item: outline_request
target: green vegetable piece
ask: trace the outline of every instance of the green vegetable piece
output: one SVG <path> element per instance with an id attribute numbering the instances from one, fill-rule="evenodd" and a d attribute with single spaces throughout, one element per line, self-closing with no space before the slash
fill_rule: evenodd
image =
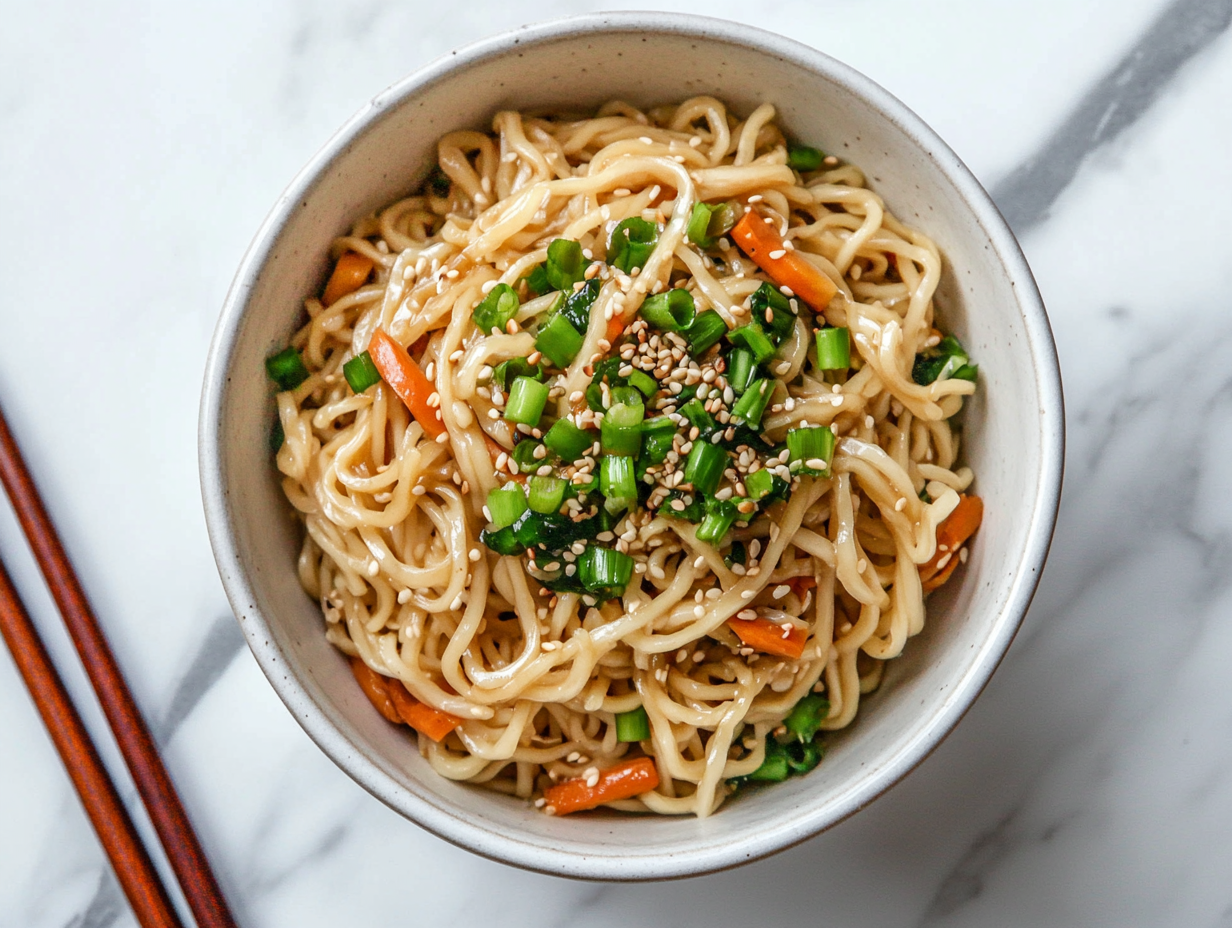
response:
<path id="1" fill-rule="evenodd" d="M 268 375 L 279 387 L 283 391 L 294 389 L 310 376 L 299 351 L 291 346 L 267 358 L 265 362 Z"/>
<path id="2" fill-rule="evenodd" d="M 799 775 L 809 772 L 819 764 L 824 754 L 824 747 L 820 742 L 812 740 L 803 742 L 792 741 L 785 745 L 784 750 L 792 775 Z"/>
<path id="3" fill-rule="evenodd" d="M 659 513 L 675 517 L 694 523 L 700 523 L 705 517 L 705 508 L 703 502 L 697 494 L 685 492 L 680 490 L 673 490 L 660 508 Z"/>
<path id="4" fill-rule="evenodd" d="M 673 288 L 646 298 L 641 305 L 640 314 L 649 324 L 661 330 L 674 332 L 688 329 L 695 317 L 695 302 L 691 293 L 683 288 Z"/>
<path id="5" fill-rule="evenodd" d="M 775 355 L 776 347 L 772 340 L 768 337 L 759 323 L 754 321 L 739 327 L 727 333 L 729 341 L 736 346 L 742 347 L 750 351 L 759 365 Z"/>
<path id="6" fill-rule="evenodd" d="M 753 320 L 762 326 L 767 336 L 775 346 L 779 345 L 790 335 L 795 324 L 796 312 L 792 310 L 789 299 L 776 287 L 768 283 L 764 283 L 751 295 L 750 302 Z M 766 319 L 768 311 L 770 318 Z"/>
<path id="7" fill-rule="evenodd" d="M 480 541 L 486 545 L 489 549 L 499 554 L 509 556 L 518 555 L 524 552 L 527 547 L 517 539 L 515 531 L 511 525 L 496 530 L 484 529 L 480 534 Z"/>
<path id="8" fill-rule="evenodd" d="M 441 198 L 448 196 L 451 188 L 451 180 L 437 164 L 433 166 L 426 180 L 427 187 L 434 196 Z"/>
<path id="9" fill-rule="evenodd" d="M 751 384 L 737 401 L 732 410 L 732 420 L 743 422 L 753 429 L 759 429 L 762 416 L 774 391 L 775 381 L 768 379 L 760 379 Z"/>
<path id="10" fill-rule="evenodd" d="M 549 392 L 548 385 L 526 376 L 520 376 L 515 379 L 511 388 L 504 413 L 504 418 L 508 421 L 533 427 L 538 424 L 547 401 Z"/>
<path id="11" fill-rule="evenodd" d="M 702 202 L 696 202 L 690 215 L 690 219 L 686 227 L 686 235 L 689 241 L 704 249 L 711 247 L 716 240 L 709 235 L 709 227 L 714 207 Z"/>
<path id="12" fill-rule="evenodd" d="M 607 263 L 627 273 L 638 267 L 643 267 L 653 252 L 658 240 L 658 230 L 656 225 L 638 217 L 630 217 L 620 222 L 613 230 L 609 243 L 607 254 Z"/>
<path id="13" fill-rule="evenodd" d="M 544 435 L 544 444 L 559 455 L 562 460 L 573 462 L 583 456 L 593 443 L 594 433 L 581 429 L 566 419 L 558 419 Z"/>
<path id="14" fill-rule="evenodd" d="M 789 430 L 786 437 L 786 442 L 789 453 L 789 468 L 794 475 L 796 473 L 830 477 L 830 468 L 835 446 L 835 436 L 831 429 L 824 427 L 808 427 Z M 825 466 L 818 467 L 816 462 L 822 462 Z"/>
<path id="15" fill-rule="evenodd" d="M 573 361 L 583 344 L 583 337 L 567 318 L 559 313 L 554 313 L 540 329 L 536 337 L 535 348 L 552 362 L 556 367 L 565 368 Z"/>
<path id="16" fill-rule="evenodd" d="M 511 459 L 517 464 L 519 473 L 530 473 L 547 461 L 547 457 L 539 458 L 535 456 L 536 449 L 540 447 L 542 443 L 531 438 L 526 438 L 516 443 L 510 455 Z"/>
<path id="17" fill-rule="evenodd" d="M 354 393 L 360 394 L 381 381 L 381 376 L 370 356 L 369 352 L 367 350 L 349 359 L 343 366 L 343 374 Z"/>
<path id="18" fill-rule="evenodd" d="M 641 426 L 644 416 L 644 407 L 640 400 L 640 394 L 632 390 L 638 397 L 638 402 L 614 402 L 606 412 L 600 426 L 601 444 L 603 450 L 606 454 L 636 456 L 640 450 L 642 437 Z"/>
<path id="19" fill-rule="evenodd" d="M 821 167 L 826 156 L 824 152 L 816 148 L 802 145 L 789 145 L 787 163 L 789 167 L 801 172 L 815 171 Z"/>
<path id="20" fill-rule="evenodd" d="M 700 438 L 694 442 L 686 461 L 685 472 L 685 480 L 692 484 L 697 493 L 708 496 L 712 494 L 717 487 L 729 460 L 725 449 Z"/>
<path id="21" fill-rule="evenodd" d="M 553 241 L 547 248 L 547 259 L 544 266 L 546 279 L 552 289 L 563 290 L 571 288 L 573 284 L 584 279 L 585 272 L 589 263 L 585 258 L 580 244 L 572 240 L 561 238 Z"/>
<path id="22" fill-rule="evenodd" d="M 285 441 L 285 433 L 280 418 L 276 413 L 269 436 L 269 446 L 271 453 L 276 454 L 281 448 Z"/>
<path id="23" fill-rule="evenodd" d="M 526 358 L 519 357 L 509 359 L 497 365 L 493 372 L 493 382 L 499 386 L 502 391 L 508 391 L 516 378 L 520 376 L 527 376 L 542 382 L 546 380 L 546 370 L 542 364 L 531 365 Z"/>
<path id="24" fill-rule="evenodd" d="M 538 514 L 558 513 L 563 503 L 566 486 L 566 481 L 558 477 L 533 475 L 529 479 L 528 484 L 530 509 Z"/>
<path id="25" fill-rule="evenodd" d="M 783 782 L 790 774 L 786 750 L 772 738 L 768 738 L 765 747 L 765 757 L 762 764 L 753 773 L 748 775 L 747 780 L 755 782 Z"/>
<path id="26" fill-rule="evenodd" d="M 823 696 L 810 693 L 802 698 L 793 708 L 782 723 L 798 742 L 810 742 L 820 729 L 822 722 L 830 712 L 830 704 Z"/>
<path id="27" fill-rule="evenodd" d="M 589 328 L 591 309 L 597 297 L 601 287 L 601 282 L 597 279 L 588 280 L 579 290 L 570 290 L 561 307 L 560 313 L 565 316 L 578 332 L 584 335 Z"/>
<path id="28" fill-rule="evenodd" d="M 600 489 L 605 497 L 605 506 L 609 512 L 615 514 L 636 505 L 638 497 L 638 490 L 633 459 L 627 456 L 610 454 L 601 458 Z"/>
<path id="29" fill-rule="evenodd" d="M 954 336 L 950 335 L 943 338 L 938 345 L 917 355 L 913 367 L 912 375 L 915 382 L 920 385 L 927 385 L 939 380 L 944 380 L 954 376 L 957 372 L 970 365 L 970 360 L 964 348 Z M 971 379 L 970 373 L 962 379 Z"/>
<path id="30" fill-rule="evenodd" d="M 644 707 L 640 706 L 630 711 L 616 714 L 615 718 L 617 737 L 618 742 L 636 743 L 650 739 L 650 723 Z"/>
<path id="31" fill-rule="evenodd" d="M 613 597 L 622 595 L 633 573 L 634 561 L 631 556 L 615 550 L 591 543 L 576 562 L 578 566 L 577 575 L 586 589 L 591 592 L 606 597 Z"/>
<path id="32" fill-rule="evenodd" d="M 501 529 L 514 524 L 527 510 L 528 506 L 526 496 L 521 487 L 516 482 L 503 487 L 495 488 L 488 493 L 487 506 L 492 526 L 496 529 Z"/>
<path id="33" fill-rule="evenodd" d="M 641 424 L 642 439 L 639 463 L 645 466 L 661 464 L 666 458 L 672 447 L 677 428 L 675 422 L 666 416 L 659 416 L 645 421 Z"/>
<path id="34" fill-rule="evenodd" d="M 849 330 L 845 327 L 828 327 L 816 331 L 817 365 L 818 370 L 848 370 L 850 366 L 850 343 Z"/>
<path id="35" fill-rule="evenodd" d="M 528 287 L 536 296 L 546 294 L 554 289 L 549 282 L 544 265 L 540 264 L 535 266 L 530 273 L 524 276 L 521 280 L 525 281 Z"/>
<path id="36" fill-rule="evenodd" d="M 706 514 L 696 532 L 696 536 L 699 541 L 718 547 L 735 521 L 739 514 L 735 504 L 729 501 L 709 499 L 706 503 Z"/>
<path id="37" fill-rule="evenodd" d="M 494 330 L 500 334 L 504 333 L 508 324 L 516 315 L 520 306 L 520 302 L 514 289 L 506 284 L 497 284 L 472 311 L 472 320 L 484 335 L 492 334 Z"/>
<path id="38" fill-rule="evenodd" d="M 772 473 L 765 467 L 746 476 L 744 482 L 748 496 L 751 500 L 758 501 L 776 495 L 782 495 L 787 487 L 787 482 Z"/>
<path id="39" fill-rule="evenodd" d="M 752 352 L 745 348 L 734 348 L 729 355 L 727 367 L 727 381 L 737 395 L 743 394 L 754 377 L 757 367 L 757 362 Z"/>
<path id="40" fill-rule="evenodd" d="M 691 354 L 695 359 L 700 357 L 728 333 L 727 324 L 716 310 L 708 310 L 697 315 L 691 325 L 684 333 L 689 345 Z"/>
<path id="41" fill-rule="evenodd" d="M 729 553 L 724 558 L 724 563 L 729 569 L 735 564 L 743 565 L 747 563 L 747 549 L 744 543 L 740 541 L 733 541 L 729 549 Z"/>
<path id="42" fill-rule="evenodd" d="M 627 378 L 629 384 L 640 392 L 647 401 L 652 398 L 659 392 L 659 384 L 651 377 L 643 371 L 635 369 Z"/>

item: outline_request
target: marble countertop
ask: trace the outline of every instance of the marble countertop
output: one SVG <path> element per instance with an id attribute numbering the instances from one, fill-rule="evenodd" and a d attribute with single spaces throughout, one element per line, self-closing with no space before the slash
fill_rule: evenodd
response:
<path id="1" fill-rule="evenodd" d="M 866 810 L 800 847 L 736 871 L 669 884 L 597 885 L 523 873 L 457 850 L 402 819 L 354 784 L 310 742 L 265 682 L 231 618 L 208 547 L 198 492 L 195 433 L 200 375 L 217 312 L 240 255 L 281 188 L 333 130 L 376 91 L 453 47 L 520 24 L 595 8 L 563 0 L 435 6 L 380 0 L 191 4 L 7 4 L 0 53 L 0 398 L 243 926 L 464 925 L 661 925 L 996 926 L 1061 925 L 1232 926 L 1232 492 L 1232 251 L 1232 143 L 1232 1 L 1219 0 L 1037 0 L 1033 3 L 775 0 L 760 11 L 728 0 L 664 5 L 748 22 L 801 39 L 865 71 L 933 124 L 991 191 L 1021 238 L 1051 314 L 1065 377 L 1070 442 L 1064 499 L 1052 554 L 1033 607 L 1003 665 L 964 722 L 911 776 Z M 101 928 L 135 924 L 10 660 L 0 656 L 0 927 Z M 0 549 L 76 695 L 91 700 L 7 505 L 0 507 Z M 130 802 L 133 789 L 106 739 L 103 752 Z M 97 711 L 86 722 L 105 740 Z"/>

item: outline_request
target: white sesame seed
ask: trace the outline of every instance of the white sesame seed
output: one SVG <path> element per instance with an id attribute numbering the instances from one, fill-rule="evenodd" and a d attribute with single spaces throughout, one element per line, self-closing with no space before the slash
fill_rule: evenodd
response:
<path id="1" fill-rule="evenodd" d="M 866 570 L 868 565 L 866 559 L 861 558 L 857 564 L 857 573 L 863 574 Z"/>
<path id="2" fill-rule="evenodd" d="M 906 498 L 899 498 L 895 505 L 895 510 L 899 512 L 903 511 L 907 503 Z"/>
<path id="3" fill-rule="evenodd" d="M 769 252 L 768 257 L 772 260 L 777 260 L 783 258 L 788 252 L 784 249 L 777 249 Z"/>
<path id="4" fill-rule="evenodd" d="M 397 598 L 398 603 L 403 605 L 410 601 L 413 595 L 410 589 L 404 589 L 399 591 Z"/>
<path id="5" fill-rule="evenodd" d="M 693 613 L 696 618 L 700 618 L 704 617 L 705 613 L 705 607 L 701 605 L 696 605 L 693 610 Z"/>
<path id="6" fill-rule="evenodd" d="M 958 555 L 960 563 L 964 564 L 967 563 L 968 557 L 969 555 L 967 547 L 964 547 L 959 550 Z"/>
<path id="7" fill-rule="evenodd" d="M 775 599 L 781 599 L 787 595 L 791 590 L 790 586 L 784 584 L 777 586 L 773 591 L 771 596 Z"/>

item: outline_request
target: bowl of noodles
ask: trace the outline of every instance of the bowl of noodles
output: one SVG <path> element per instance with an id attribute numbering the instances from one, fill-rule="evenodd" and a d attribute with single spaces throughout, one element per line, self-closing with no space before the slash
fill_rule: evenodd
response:
<path id="1" fill-rule="evenodd" d="M 634 13 L 586 16 L 528 28 L 464 48 L 381 93 L 326 144 L 281 196 L 246 255 L 224 306 L 207 367 L 200 427 L 201 481 L 210 536 L 226 591 L 258 663 L 304 729 L 356 781 L 412 821 L 469 850 L 522 867 L 574 877 L 627 880 L 686 876 L 740 864 L 799 842 L 862 808 L 909 771 L 951 730 L 988 680 L 1024 616 L 1046 555 L 1060 492 L 1064 421 L 1058 369 L 1045 311 L 1018 246 L 988 197 L 946 145 L 902 104 L 860 74 L 811 48 L 744 26 L 686 15 Z"/>

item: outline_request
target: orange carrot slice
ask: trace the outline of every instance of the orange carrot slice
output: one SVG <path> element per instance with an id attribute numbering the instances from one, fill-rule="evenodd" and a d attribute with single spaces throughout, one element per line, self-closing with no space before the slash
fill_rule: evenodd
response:
<path id="1" fill-rule="evenodd" d="M 790 659 L 800 659 L 807 639 L 807 630 L 793 624 L 787 629 L 763 617 L 750 620 L 731 618 L 727 623 L 745 645 L 761 652 Z"/>
<path id="2" fill-rule="evenodd" d="M 354 292 L 366 282 L 374 267 L 373 261 L 365 256 L 348 251 L 339 258 L 322 294 L 322 303 L 328 307 L 342 297 Z"/>
<path id="3" fill-rule="evenodd" d="M 382 330 L 377 328 L 372 337 L 368 349 L 371 359 L 384 380 L 405 404 L 412 415 L 421 425 L 428 436 L 434 439 L 446 431 L 441 420 L 439 410 L 429 405 L 428 400 L 435 393 L 435 389 L 405 349 Z"/>
<path id="4" fill-rule="evenodd" d="M 750 211 L 743 216 L 730 233 L 731 237 L 746 254 L 781 287 L 786 286 L 796 295 L 818 311 L 823 311 L 838 291 L 829 277 L 794 251 L 786 248 L 776 229 L 765 221 L 756 211 Z"/>
<path id="5" fill-rule="evenodd" d="M 389 693 L 402 721 L 417 731 L 438 742 L 457 727 L 461 723 L 461 719 L 423 703 L 414 698 L 400 681 L 390 680 L 388 684 Z"/>
<path id="6" fill-rule="evenodd" d="M 396 707 L 391 696 L 388 679 L 375 671 L 357 657 L 352 657 L 350 662 L 353 673 L 362 690 L 376 709 L 390 722 L 401 724 L 403 720 Z"/>
<path id="7" fill-rule="evenodd" d="M 630 798 L 655 789 L 659 784 L 659 777 L 654 761 L 650 758 L 643 757 L 622 763 L 601 772 L 595 786 L 588 786 L 585 777 L 569 779 L 544 791 L 545 809 L 549 814 L 562 815 L 594 808 L 605 803 Z"/>
<path id="8" fill-rule="evenodd" d="M 919 567 L 924 592 L 929 592 L 944 584 L 955 570 L 960 559 L 958 555 L 961 547 L 979 527 L 982 521 L 983 503 L 981 498 L 963 494 L 955 510 L 937 527 L 937 549 L 931 559 Z"/>

